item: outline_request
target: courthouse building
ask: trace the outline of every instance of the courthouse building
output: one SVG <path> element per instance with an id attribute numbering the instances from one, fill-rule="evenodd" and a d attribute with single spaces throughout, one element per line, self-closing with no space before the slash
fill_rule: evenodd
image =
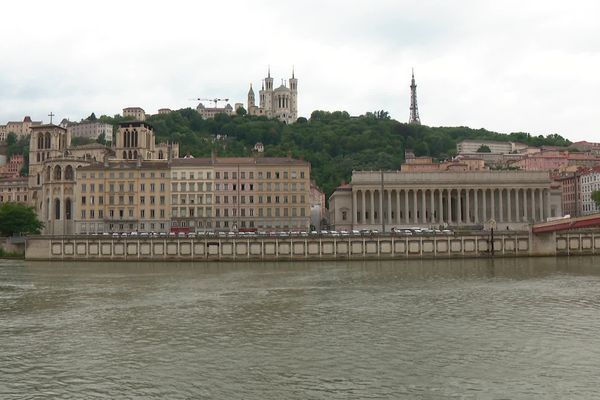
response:
<path id="1" fill-rule="evenodd" d="M 373 229 L 389 231 L 397 227 L 411 227 L 464 226 L 481 227 L 494 221 L 498 229 L 522 229 L 531 223 L 562 215 L 560 189 L 554 186 L 548 172 L 492 171 L 438 172 L 354 171 L 351 184 L 339 187 L 330 198 L 330 222 L 338 229 Z"/>

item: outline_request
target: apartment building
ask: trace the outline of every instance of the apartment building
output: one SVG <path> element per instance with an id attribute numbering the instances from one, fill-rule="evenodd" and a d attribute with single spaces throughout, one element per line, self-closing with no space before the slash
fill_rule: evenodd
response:
<path id="1" fill-rule="evenodd" d="M 173 160 L 171 164 L 171 210 L 173 230 L 206 230 L 229 231 L 275 230 L 307 230 L 310 224 L 310 164 L 304 161 L 287 158 L 229 158 L 213 157 L 211 158 L 190 158 Z"/>
<path id="2" fill-rule="evenodd" d="M 173 160 L 171 166 L 171 226 L 173 231 L 199 231 L 212 230 L 215 225 L 213 211 L 214 169 L 210 158 L 186 158 Z"/>
<path id="3" fill-rule="evenodd" d="M 163 161 L 119 161 L 108 163 L 91 165 L 82 167 L 77 170 L 77 181 L 75 197 L 80 210 L 74 214 L 76 233 L 111 232 L 166 232 L 170 230 L 170 188 L 169 165 Z"/>
<path id="4" fill-rule="evenodd" d="M 0 203 L 15 202 L 19 203 L 28 204 L 28 177 L 14 177 L 12 178 L 0 179 Z"/>

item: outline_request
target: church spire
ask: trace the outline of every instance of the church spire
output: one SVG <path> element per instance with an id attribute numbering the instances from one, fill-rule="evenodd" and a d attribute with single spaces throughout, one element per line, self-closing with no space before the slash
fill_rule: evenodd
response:
<path id="1" fill-rule="evenodd" d="M 410 115 L 409 120 L 409 124 L 415 124 L 420 125 L 420 120 L 418 111 L 417 100 L 417 94 L 416 90 L 417 86 L 415 82 L 414 73 L 414 67 L 412 73 L 411 85 L 410 86 L 411 92 Z"/>

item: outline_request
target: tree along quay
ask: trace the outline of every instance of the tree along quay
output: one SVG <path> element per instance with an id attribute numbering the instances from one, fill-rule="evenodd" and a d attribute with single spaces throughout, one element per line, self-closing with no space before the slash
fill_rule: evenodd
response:
<path id="1" fill-rule="evenodd" d="M 226 261 L 271 260 L 275 261 L 318 260 L 343 260 L 433 258 L 521 257 L 532 256 L 550 256 L 600 254 L 600 229 L 563 233 L 534 234 L 529 232 L 506 232 L 494 234 L 493 239 L 489 232 L 467 233 L 452 235 L 440 235 L 400 236 L 385 234 L 362 236 L 344 236 L 274 237 L 270 236 L 206 237 L 141 237 L 137 236 L 123 237 L 99 236 L 33 236 L 26 239 L 25 256 L 26 260 L 109 260 L 132 261 L 148 260 L 163 261 Z"/>

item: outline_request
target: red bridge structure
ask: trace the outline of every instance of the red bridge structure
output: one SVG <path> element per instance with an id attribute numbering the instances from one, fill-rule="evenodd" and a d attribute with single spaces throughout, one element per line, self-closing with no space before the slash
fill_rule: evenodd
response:
<path id="1" fill-rule="evenodd" d="M 567 217 L 558 218 L 545 222 L 533 224 L 532 229 L 532 233 L 537 234 L 554 232 L 586 228 L 596 227 L 600 226 L 600 214 L 594 214 L 586 216 L 572 218 L 567 216 Z"/>

